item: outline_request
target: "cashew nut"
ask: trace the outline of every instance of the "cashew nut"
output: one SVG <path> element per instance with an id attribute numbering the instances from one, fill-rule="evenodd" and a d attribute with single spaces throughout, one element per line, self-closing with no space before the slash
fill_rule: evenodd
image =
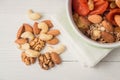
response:
<path id="1" fill-rule="evenodd" d="M 53 37 L 53 35 L 52 35 L 41 33 L 39 36 L 40 39 L 46 41 L 51 40 Z"/>
<path id="2" fill-rule="evenodd" d="M 55 52 L 59 54 L 60 54 L 64 52 L 66 48 L 65 45 L 61 45 L 63 44 L 60 45 L 56 48 L 51 47 L 53 46 L 48 46 L 47 48 L 47 52 Z"/>
<path id="3" fill-rule="evenodd" d="M 29 49 L 30 47 L 31 46 L 27 43 L 23 44 L 22 44 L 20 48 L 20 49 L 25 50 Z"/>
<path id="4" fill-rule="evenodd" d="M 41 17 L 40 13 L 36 12 L 34 12 L 30 9 L 29 11 L 28 9 L 28 17 L 33 20 L 37 20 L 41 18 Z"/>
<path id="5" fill-rule="evenodd" d="M 30 41 L 34 39 L 34 36 L 31 32 L 27 31 L 21 34 L 22 39 L 23 38 L 28 38 Z"/>
<path id="6" fill-rule="evenodd" d="M 18 49 L 23 50 L 25 50 L 30 49 L 30 45 L 27 43 L 22 44 L 20 45 L 21 44 L 16 44 L 18 48 Z"/>
<path id="7" fill-rule="evenodd" d="M 38 28 L 41 29 L 41 33 L 44 33 L 48 32 L 48 26 L 45 22 L 41 22 L 38 24 Z"/>
<path id="8" fill-rule="evenodd" d="M 29 57 L 37 57 L 41 54 L 39 52 L 31 49 L 29 49 L 25 51 L 26 55 Z"/>

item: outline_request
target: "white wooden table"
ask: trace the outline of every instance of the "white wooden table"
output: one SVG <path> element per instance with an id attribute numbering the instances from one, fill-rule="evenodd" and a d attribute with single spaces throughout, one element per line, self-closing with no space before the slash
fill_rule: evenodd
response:
<path id="1" fill-rule="evenodd" d="M 80 66 L 80 62 L 78 62 L 76 58 L 73 54 L 69 53 L 62 55 L 63 59 L 64 62 L 60 65 L 48 71 L 42 70 L 39 66 L 38 64 L 30 66 L 29 67 L 24 65 L 21 61 L 20 56 L 20 52 L 16 47 L 14 43 L 15 36 L 16 34 L 15 33 L 20 25 L 26 21 L 30 22 L 32 21 L 28 21 L 26 15 L 26 11 L 29 9 L 33 9 L 33 10 L 41 12 L 43 14 L 48 14 L 52 16 L 56 16 L 58 14 L 62 11 L 64 12 L 65 11 L 66 1 L 64 0 L 0 0 L 0 37 L 1 35 L 0 42 L 0 80 L 120 80 L 120 52 L 119 48 L 115 49 L 94 68 L 85 68 Z M 62 16 L 62 13 L 61 15 L 58 16 Z"/>

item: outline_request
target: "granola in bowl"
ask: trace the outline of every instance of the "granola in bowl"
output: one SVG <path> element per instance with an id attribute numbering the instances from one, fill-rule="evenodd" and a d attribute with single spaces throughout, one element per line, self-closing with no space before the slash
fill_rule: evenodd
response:
<path id="1" fill-rule="evenodd" d="M 103 48 L 109 49 L 107 48 L 113 48 L 120 47 L 119 33 L 120 21 L 120 1 L 118 0 L 67 0 L 66 8 L 67 12 L 67 17 L 70 24 L 71 32 L 72 30 L 75 37 L 76 35 L 77 39 L 77 40 L 81 41 L 85 44 L 96 47 Z M 99 25 L 100 28 L 98 28 L 98 25 Z M 95 27 L 96 25 L 97 27 Z M 110 29 L 110 33 L 109 31 Z M 93 31 L 94 30 L 96 31 Z M 93 35 L 95 36 L 92 36 Z"/>
<path id="2" fill-rule="evenodd" d="M 113 1 L 109 0 L 72 0 L 72 11 L 73 19 L 76 25 L 81 32 L 86 36 L 92 40 L 93 40 L 99 43 L 112 43 L 120 41 L 120 34 L 119 36 L 120 32 L 119 30 L 120 26 L 120 8 L 118 3 L 117 1 L 119 0 L 111 0 Z"/>

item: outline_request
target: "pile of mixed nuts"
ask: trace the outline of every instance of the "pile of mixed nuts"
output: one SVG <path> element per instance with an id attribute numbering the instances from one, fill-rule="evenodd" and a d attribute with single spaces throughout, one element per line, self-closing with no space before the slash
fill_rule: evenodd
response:
<path id="1" fill-rule="evenodd" d="M 38 23 L 39 22 L 34 22 L 33 27 L 30 25 L 26 23 L 23 24 L 19 29 L 17 33 L 17 36 L 15 42 L 18 46 L 19 49 L 22 50 L 21 56 L 22 60 L 26 65 L 30 65 L 35 63 L 37 58 L 39 62 L 39 64 L 43 69 L 47 70 L 55 66 L 55 64 L 60 64 L 62 62 L 60 56 L 60 54 L 64 52 L 65 48 L 65 45 L 60 45 L 56 48 L 54 48 L 51 46 L 47 46 L 47 44 L 51 45 L 55 45 L 59 43 L 59 38 L 58 40 L 57 36 L 60 35 L 60 31 L 56 29 L 52 29 L 54 25 L 52 23 L 50 20 L 46 20 L 42 21 Z M 30 19 L 35 20 L 39 19 L 40 17 L 40 15 L 35 13 L 29 13 L 29 15 L 28 15 Z M 40 52 L 46 47 L 47 47 L 47 51 L 44 53 Z"/>
<path id="2" fill-rule="evenodd" d="M 73 18 L 76 24 L 80 30 L 81 31 L 89 38 L 100 43 L 111 43 L 115 42 L 120 41 L 120 1 L 118 0 L 73 0 Z"/>

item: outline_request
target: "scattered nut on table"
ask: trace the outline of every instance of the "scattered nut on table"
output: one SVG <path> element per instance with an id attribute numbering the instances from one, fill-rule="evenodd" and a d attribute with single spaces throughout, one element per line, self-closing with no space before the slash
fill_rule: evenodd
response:
<path id="1" fill-rule="evenodd" d="M 37 12 L 33 12 L 33 10 L 31 8 L 30 11 L 29 9 L 27 13 L 29 18 L 33 20 L 37 20 L 41 18 L 41 14 Z"/>
<path id="2" fill-rule="evenodd" d="M 41 54 L 42 50 L 44 50 L 45 46 L 46 47 L 48 46 L 45 44 L 54 45 L 55 45 L 59 43 L 60 41 L 57 37 L 59 34 L 60 36 L 60 31 L 56 29 L 49 29 L 52 28 L 54 26 L 50 20 L 45 20 L 43 21 L 42 21 L 38 23 L 39 22 L 34 22 L 33 27 L 27 23 L 25 23 L 18 29 L 17 36 L 15 42 L 17 45 L 19 50 L 20 49 L 22 51 L 21 56 L 22 61 L 27 65 L 30 65 L 36 62 L 37 57 L 38 58 L 39 64 L 40 65 L 42 69 L 47 70 L 48 70 L 55 66 L 55 64 L 60 64 L 62 61 L 60 57 L 60 54 L 65 50 L 65 46 L 61 45 L 58 47 L 54 49 L 52 47 L 51 53 L 50 50 L 45 50 L 47 51 L 43 54 Z M 36 15 L 36 13 L 32 13 L 29 15 L 32 15 L 31 19 L 35 20 L 38 18 L 34 17 L 33 19 L 33 15 Z"/>

